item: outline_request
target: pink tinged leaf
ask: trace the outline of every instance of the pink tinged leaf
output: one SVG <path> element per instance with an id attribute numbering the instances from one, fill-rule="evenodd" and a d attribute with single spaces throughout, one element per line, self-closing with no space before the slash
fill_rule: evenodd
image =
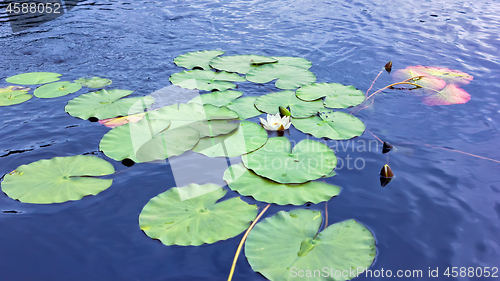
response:
<path id="1" fill-rule="evenodd" d="M 468 84 L 473 80 L 473 76 L 461 71 L 456 70 L 452 70 L 448 68 L 441 67 L 423 66 L 410 66 L 406 69 L 412 69 L 424 73 L 432 75 L 441 79 L 450 84 L 459 85 L 464 85 Z"/>
<path id="2" fill-rule="evenodd" d="M 104 119 L 98 121 L 99 123 L 104 125 L 107 127 L 113 128 L 127 124 L 131 122 L 134 123 L 140 121 L 144 117 L 146 113 L 140 113 L 136 114 L 122 117 L 119 117 Z"/>
<path id="3" fill-rule="evenodd" d="M 446 84 L 445 81 L 437 77 L 430 75 L 427 73 L 416 70 L 411 68 L 410 66 L 405 69 L 400 69 L 393 73 L 393 77 L 394 81 L 399 82 L 404 81 L 410 78 L 415 77 L 419 77 L 409 81 L 407 81 L 417 84 L 421 86 L 425 89 L 429 89 L 431 90 L 438 91 L 444 88 Z"/>
<path id="4" fill-rule="evenodd" d="M 449 84 L 441 90 L 437 91 L 430 95 L 423 98 L 423 102 L 427 105 L 433 106 L 436 105 L 441 105 L 462 104 L 468 102 L 471 98 L 470 94 L 464 90 L 454 85 Z"/>

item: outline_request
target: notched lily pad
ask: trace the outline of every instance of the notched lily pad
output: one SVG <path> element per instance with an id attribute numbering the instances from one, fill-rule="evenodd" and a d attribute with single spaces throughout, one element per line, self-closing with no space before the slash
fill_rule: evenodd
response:
<path id="1" fill-rule="evenodd" d="M 83 119 L 87 119 L 91 117 L 95 117 L 99 119 L 103 119 L 112 118 L 120 116 L 125 116 L 142 112 L 150 105 L 154 102 L 153 98 L 147 96 L 145 97 L 122 98 L 129 95 L 134 91 L 114 89 L 108 91 L 102 88 L 102 90 L 81 95 L 69 101 L 64 110 L 72 116 Z"/>
<path id="2" fill-rule="evenodd" d="M 87 195 L 95 195 L 111 186 L 113 180 L 96 178 L 100 176 L 113 174 L 115 171 L 113 167 L 109 162 L 94 156 L 90 156 L 78 155 L 79 156 L 59 157 L 55 157 L 51 159 L 40 160 L 20 167 L 5 176 L 1 184 L 2 190 L 10 197 L 25 203 L 43 204 L 58 203 L 74 200 L 78 200 Z"/>
<path id="3" fill-rule="evenodd" d="M 256 83 L 266 83 L 276 79 L 278 79 L 275 84 L 276 87 L 280 89 L 295 89 L 301 86 L 306 85 L 312 83 L 316 81 L 316 76 L 311 72 L 306 69 L 300 67 L 278 64 L 267 64 L 253 69 L 247 73 L 246 78 L 249 81 Z"/>
<path id="4" fill-rule="evenodd" d="M 246 167 L 259 175 L 280 183 L 301 183 L 313 180 L 318 179 L 328 174 L 335 168 L 337 161 L 334 151 L 324 144 L 319 142 L 307 139 L 301 141 L 292 149 L 290 141 L 284 137 L 274 137 L 269 139 L 263 147 L 242 157 L 243 162 Z"/>
<path id="5" fill-rule="evenodd" d="M 352 219 L 330 225 L 320 233 L 319 230 L 322 220 L 321 212 L 317 211 L 299 209 L 288 212 L 281 211 L 257 224 L 250 233 L 245 244 L 245 254 L 253 270 L 260 273 L 270 280 L 349 280 L 356 277 L 358 268 L 370 268 L 376 256 L 376 242 L 372 233 L 362 224 Z M 333 269 L 326 271 L 330 274 L 323 272 L 323 268 Z M 315 270 L 322 272 L 323 274 L 315 275 Z M 300 278 L 297 274 L 300 269 L 302 274 Z M 335 276 L 335 272 L 341 272 L 340 276 Z M 354 271 L 355 275 L 349 275 L 350 271 Z M 342 276 L 342 272 L 347 273 Z"/>
<path id="6" fill-rule="evenodd" d="M 184 104 L 176 104 L 164 107 L 156 111 L 149 112 L 148 115 L 151 119 L 163 119 L 172 121 L 172 128 L 184 126 L 191 126 L 195 128 L 199 127 L 200 122 L 206 125 L 210 125 L 205 121 L 226 120 L 234 120 L 238 118 L 237 114 L 226 107 L 217 107 L 209 104 L 203 105 L 196 103 L 190 103 Z M 207 136 L 200 131 L 200 135 L 203 137 Z M 203 131 L 207 131 L 204 128 Z"/>
<path id="7" fill-rule="evenodd" d="M 6 81 L 10 83 L 24 85 L 32 85 L 49 83 L 51 82 L 58 81 L 60 76 L 62 76 L 62 74 L 55 73 L 49 72 L 30 72 L 32 73 L 17 74 L 19 75 L 12 76 L 7 78 Z"/>
<path id="8" fill-rule="evenodd" d="M 298 57 L 276 57 L 275 55 L 274 59 L 278 60 L 277 64 L 282 65 L 286 65 L 298 67 L 305 69 L 309 69 L 312 65 L 312 64 L 313 63 L 306 59 Z"/>
<path id="9" fill-rule="evenodd" d="M 117 161 L 121 161 L 125 159 L 130 159 L 136 162 L 141 162 L 137 157 L 137 151 L 146 143 L 169 128 L 172 123 L 168 120 L 159 120 L 148 118 L 144 118 L 135 123 L 130 123 L 114 128 L 104 135 L 99 144 L 99 149 L 107 156 Z"/>
<path id="10" fill-rule="evenodd" d="M 293 205 L 302 205 L 306 203 L 311 202 L 316 204 L 325 201 L 329 200 L 340 193 L 340 187 L 320 181 L 312 181 L 300 184 L 281 184 L 261 177 L 246 168 L 241 163 L 239 164 L 230 166 L 224 173 L 223 179 L 228 183 L 229 188 L 236 191 L 240 194 L 246 196 L 252 196 L 255 200 L 282 205 L 292 204 Z"/>
<path id="11" fill-rule="evenodd" d="M 72 83 L 68 81 L 62 81 L 58 82 L 52 83 L 38 87 L 34 92 L 34 95 L 39 98 L 53 98 L 63 96 L 76 92 L 81 89 L 82 85 L 77 83 Z"/>
<path id="12" fill-rule="evenodd" d="M 292 121 L 293 126 L 302 132 L 310 134 L 318 138 L 329 138 L 335 140 L 345 140 L 362 135 L 365 130 L 365 125 L 360 119 L 352 115 L 340 111 L 333 112 L 329 110 L 324 110 L 320 112 L 319 116 L 315 116 L 301 119 L 293 118 Z"/>
<path id="13" fill-rule="evenodd" d="M 246 79 L 242 77 L 235 73 L 221 72 L 218 73 L 213 71 L 207 70 L 193 70 L 191 71 L 184 71 L 179 73 L 175 73 L 171 75 L 169 79 L 172 84 L 177 85 L 184 88 L 191 89 L 205 90 L 206 91 L 217 90 L 222 91 L 235 88 L 236 86 L 233 82 L 242 82 Z"/>
<path id="14" fill-rule="evenodd" d="M 430 75 L 434 76 L 441 79 L 450 84 L 457 85 L 464 85 L 468 84 L 473 80 L 473 76 L 461 71 L 449 69 L 444 67 L 424 66 L 418 65 L 420 66 L 408 66 L 407 69 L 411 69 Z"/>
<path id="15" fill-rule="evenodd" d="M 205 243 L 209 244 L 234 237 L 248 228 L 251 222 L 257 217 L 257 206 L 248 204 L 239 198 L 233 198 L 217 203 L 216 202 L 223 197 L 227 191 L 214 184 L 199 185 L 191 184 L 183 187 L 175 187 L 168 190 L 151 199 L 145 206 L 139 216 L 139 227 L 151 238 L 160 240 L 165 245 L 197 246 Z"/>
<path id="16" fill-rule="evenodd" d="M 233 101 L 243 95 L 243 92 L 239 91 L 236 91 L 228 90 L 226 91 L 217 91 L 205 94 L 200 95 L 195 97 L 191 100 L 188 102 L 194 102 L 200 104 L 210 104 L 216 106 L 225 106 Z"/>
<path id="17" fill-rule="evenodd" d="M 255 123 L 247 121 L 242 121 L 236 131 L 226 135 L 222 135 L 210 138 L 201 138 L 199 144 L 192 150 L 210 157 L 235 157 L 256 150 L 266 143 L 268 136 L 266 131 L 259 125 Z"/>
<path id="18" fill-rule="evenodd" d="M 174 63 L 178 66 L 190 69 L 200 68 L 204 70 L 208 70 L 211 69 L 209 62 L 212 59 L 225 53 L 224 51 L 218 51 L 214 50 L 210 51 L 205 50 L 201 51 L 189 52 L 185 54 L 180 55 L 174 59 Z"/>
<path id="19" fill-rule="evenodd" d="M 108 85 L 112 84 L 112 80 L 106 78 L 94 77 L 91 78 L 83 77 L 76 80 L 74 80 L 74 82 L 82 85 L 83 86 L 90 88 L 102 88 Z"/>
<path id="20" fill-rule="evenodd" d="M 241 120 L 243 120 L 257 116 L 263 114 L 258 110 L 257 110 L 254 104 L 256 99 L 259 98 L 256 96 L 250 96 L 246 97 L 242 97 L 235 100 L 226 106 L 230 109 L 236 112 Z"/>
<path id="21" fill-rule="evenodd" d="M 365 96 L 362 92 L 351 85 L 347 86 L 337 83 L 312 83 L 314 84 L 307 85 L 300 88 L 296 91 L 296 94 L 299 99 L 306 101 L 313 101 L 325 97 L 324 102 L 325 107 L 332 108 L 346 108 L 357 105 L 361 104 L 364 100 Z"/>
<path id="22" fill-rule="evenodd" d="M 7 86 L 9 87 L 0 88 L 0 106 L 6 106 L 18 104 L 22 103 L 32 98 L 32 95 L 26 93 L 31 89 L 29 88 L 17 86 Z"/>
<path id="23" fill-rule="evenodd" d="M 261 96 L 255 100 L 255 107 L 261 111 L 265 112 L 269 114 L 275 114 L 279 113 L 279 107 L 289 108 L 291 113 L 292 117 L 298 118 L 302 118 L 309 117 L 313 115 L 317 114 L 318 110 L 325 108 L 323 104 L 320 100 L 308 102 L 302 100 L 298 98 L 293 91 L 282 91 Z"/>
<path id="24" fill-rule="evenodd" d="M 270 57 L 263 56 L 259 55 L 235 55 L 233 56 L 229 56 L 217 57 L 210 61 L 210 66 L 214 68 L 219 70 L 223 70 L 229 72 L 236 72 L 241 74 L 245 74 L 254 68 L 265 64 L 276 63 L 277 59 Z"/>
<path id="25" fill-rule="evenodd" d="M 200 136 L 198 131 L 190 127 L 180 127 L 172 129 L 170 128 L 154 136 L 140 147 L 136 152 L 136 156 L 139 162 L 147 162 L 166 159 L 170 157 L 180 155 L 189 150 L 193 149 L 199 141 Z"/>

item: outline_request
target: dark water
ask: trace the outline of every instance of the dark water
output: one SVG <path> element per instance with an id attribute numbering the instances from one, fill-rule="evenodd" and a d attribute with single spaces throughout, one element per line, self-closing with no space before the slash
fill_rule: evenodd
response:
<path id="1" fill-rule="evenodd" d="M 424 277 L 407 280 L 428 280 L 428 268 L 439 268 L 439 280 L 473 280 L 477 278 L 446 278 L 442 275 L 447 267 L 500 267 L 500 184 L 499 163 L 421 145 L 425 143 L 498 159 L 500 68 L 500 6 L 498 1 L 463 2 L 459 1 L 206 1 L 87 1 L 81 3 L 67 14 L 39 27 L 13 34 L 4 13 L 0 19 L 0 86 L 6 86 L 5 78 L 20 73 L 35 71 L 61 72 L 65 81 L 88 75 L 110 77 L 114 88 L 135 90 L 134 95 L 145 95 L 168 85 L 170 75 L 181 70 L 173 64 L 173 58 L 189 51 L 218 49 L 226 51 L 226 55 L 251 54 L 304 57 L 313 62 L 312 70 L 321 82 L 336 82 L 356 86 L 364 92 L 386 62 L 392 60 L 396 69 L 412 65 L 441 66 L 464 71 L 474 76 L 473 82 L 463 88 L 472 95 L 471 101 L 462 105 L 427 107 L 419 98 L 397 91 L 388 91 L 378 96 L 373 107 L 358 114 L 369 130 L 379 137 L 394 144 L 398 149 L 388 160 L 397 178 L 384 188 L 380 187 L 378 173 L 387 160 L 373 145 L 371 151 L 356 151 L 360 144 L 375 139 L 368 131 L 354 142 L 339 142 L 337 156 L 345 161 L 351 157 L 350 168 L 345 164 L 329 182 L 343 187 L 341 194 L 328 203 L 329 224 L 354 217 L 376 235 L 378 255 L 371 270 L 423 270 Z M 47 100 L 34 98 L 24 104 L 0 108 L 0 174 L 8 173 L 23 164 L 52 157 L 94 153 L 108 160 L 120 171 L 111 187 L 96 196 L 85 197 L 80 201 L 49 205 L 23 204 L 0 194 L 0 211 L 16 210 L 21 213 L 0 213 L 0 281 L 43 280 L 226 280 L 241 235 L 229 240 L 199 247 L 168 247 L 146 236 L 138 227 L 138 214 L 149 199 L 175 185 L 169 164 L 142 164 L 127 168 L 98 152 L 98 143 L 108 128 L 72 117 L 63 112 L 66 102 L 85 91 L 71 95 Z M 254 272 L 242 254 L 239 260 L 233 280 L 266 280 Z M 257 87 L 241 82 L 241 87 L 247 95 L 265 94 L 274 89 L 271 85 Z M 379 89 L 393 81 L 385 72 L 374 87 Z M 290 139 L 301 140 L 306 136 L 292 128 Z M 265 216 L 293 208 L 273 206 Z M 324 210 L 324 203 L 308 208 Z M 352 168 L 356 159 L 358 166 L 363 169 Z M 247 202 L 256 203 L 252 198 L 244 198 Z M 334 140 L 327 143 L 335 148 Z"/>

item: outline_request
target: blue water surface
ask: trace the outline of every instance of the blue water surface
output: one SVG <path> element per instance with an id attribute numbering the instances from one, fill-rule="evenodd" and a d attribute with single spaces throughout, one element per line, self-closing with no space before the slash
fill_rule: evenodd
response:
<path id="1" fill-rule="evenodd" d="M 498 1 L 374 1 L 264 0 L 178 1 L 83 1 L 63 16 L 34 28 L 13 34 L 4 10 L 0 18 L 0 87 L 9 86 L 5 78 L 19 73 L 45 71 L 62 73 L 64 80 L 74 80 L 86 75 L 107 77 L 113 80 L 112 88 L 135 90 L 132 96 L 142 96 L 169 85 L 169 75 L 183 70 L 172 63 L 175 57 L 190 51 L 207 50 L 225 50 L 227 55 L 251 54 L 302 57 L 311 61 L 318 82 L 335 82 L 354 86 L 365 92 L 385 64 L 392 59 L 395 70 L 414 65 L 440 66 L 467 72 L 475 79 L 463 88 L 473 97 L 466 105 L 427 106 L 416 96 L 389 89 L 376 97 L 374 106 L 357 114 L 367 125 L 367 131 L 357 139 L 339 142 L 327 141 L 344 164 L 328 182 L 343 187 L 341 194 L 328 202 L 329 224 L 352 218 L 367 226 L 376 235 L 377 256 L 371 270 L 422 270 L 424 277 L 407 280 L 477 280 L 473 277 L 446 278 L 443 274 L 447 267 L 500 267 L 500 163 L 424 145 L 443 147 L 500 160 L 499 142 L 500 42 L 500 6 Z M 138 215 L 148 200 L 175 185 L 169 163 L 135 165 L 129 168 L 99 153 L 98 143 L 109 128 L 70 116 L 64 112 L 64 106 L 71 99 L 86 92 L 86 87 L 75 94 L 53 99 L 32 99 L 20 105 L 0 107 L 0 175 L 6 174 L 24 164 L 57 156 L 93 154 L 110 161 L 119 172 L 110 188 L 95 196 L 88 196 L 79 201 L 48 205 L 23 204 L 0 193 L 0 211 L 14 211 L 0 214 L 0 281 L 47 280 L 99 281 L 120 280 L 226 280 L 241 234 L 232 239 L 198 247 L 165 246 L 145 235 L 138 226 Z M 233 280 L 266 280 L 261 274 L 255 273 L 242 253 L 239 259 Z M 276 91 L 272 83 L 258 86 L 247 83 L 238 83 L 246 95 L 260 95 Z M 397 178 L 385 187 L 380 186 L 378 172 L 388 160 Z M 324 211 L 325 203 L 308 206 L 272 206 L 264 216 L 270 216 L 281 210 L 307 208 Z M 380 144 L 372 134 L 395 145 L 398 151 L 383 156 Z M 393 82 L 389 74 L 383 72 L 373 88 L 378 89 Z M 307 137 L 292 127 L 289 138 L 298 141 Z M 428 269 L 439 269 L 439 278 L 428 278 Z M 267 205 L 245 196 L 244 201 L 263 207 Z M 361 143 L 373 141 L 371 148 L 359 149 Z M 363 275 L 357 279 L 384 280 Z M 231 191 L 227 197 L 239 196 Z"/>

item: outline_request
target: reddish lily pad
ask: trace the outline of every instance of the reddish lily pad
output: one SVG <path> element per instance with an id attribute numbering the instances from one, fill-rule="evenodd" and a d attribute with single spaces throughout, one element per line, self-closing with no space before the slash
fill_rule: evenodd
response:
<path id="1" fill-rule="evenodd" d="M 435 91 L 427 96 L 423 97 L 423 102 L 427 105 L 433 106 L 436 105 L 443 105 L 462 104 L 468 102 L 471 98 L 470 94 L 464 90 L 454 85 L 449 84 L 439 91 Z"/>
<path id="2" fill-rule="evenodd" d="M 464 72 L 443 67 L 424 66 L 418 65 L 420 66 L 410 66 L 406 69 L 411 69 L 417 71 L 428 74 L 443 80 L 449 84 L 458 85 L 464 85 L 468 84 L 473 80 L 473 76 L 470 75 Z"/>
<path id="3" fill-rule="evenodd" d="M 409 67 L 405 69 L 400 69 L 393 73 L 393 78 L 395 82 L 401 82 L 409 79 L 415 77 L 417 77 L 408 81 L 419 85 L 423 88 L 438 91 L 442 89 L 446 86 L 446 82 L 439 78 L 424 72 L 419 71 Z"/>

